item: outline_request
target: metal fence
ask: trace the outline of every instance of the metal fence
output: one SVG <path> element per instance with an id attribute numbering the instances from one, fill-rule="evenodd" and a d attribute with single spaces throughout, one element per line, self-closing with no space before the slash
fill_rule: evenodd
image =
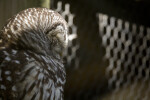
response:
<path id="1" fill-rule="evenodd" d="M 142 26 L 130 23 L 114 17 L 110 17 L 104 14 L 98 14 L 98 18 L 97 18 L 95 13 L 95 19 L 100 19 L 96 24 L 91 18 L 87 19 L 82 16 L 82 18 L 72 13 L 71 9 L 76 9 L 76 11 L 82 14 L 86 8 L 84 6 L 81 12 L 78 8 L 82 6 L 81 4 L 75 8 L 73 8 L 68 4 L 63 3 L 63 1 L 59 1 L 54 9 L 58 12 L 65 18 L 68 23 L 69 27 L 69 45 L 64 54 L 64 59 L 67 72 L 67 81 L 65 89 L 65 100 L 147 100 L 150 98 L 149 93 L 150 95 L 150 60 L 149 62 L 150 56 L 150 28 L 146 28 Z M 4 23 L 4 21 L 19 11 L 31 7 L 35 7 L 39 4 L 33 0 L 30 1 L 35 2 L 35 5 L 30 5 L 33 4 L 26 0 L 21 1 L 19 0 L 12 1 L 6 0 L 5 3 L 1 3 L 5 1 L 0 1 L 0 23 L 1 21 L 0 28 Z M 75 18 L 79 17 L 84 22 L 79 22 L 80 26 L 75 24 Z M 100 33 L 97 41 L 93 35 Z M 96 46 L 95 45 L 103 46 L 95 50 Z M 85 11 L 88 12 L 87 16 L 90 16 L 90 11 Z M 102 63 L 102 61 L 107 62 L 109 64 Z M 97 52 L 102 49 L 104 49 L 104 53 L 103 51 Z M 85 47 L 89 44 L 89 48 Z M 95 28 L 95 25 L 100 26 Z M 99 31 L 94 29 L 99 28 Z M 80 27 L 84 28 L 82 31 Z M 88 43 L 81 43 L 81 41 Z M 103 52 L 105 56 L 102 57 Z M 78 34 L 82 32 L 84 34 Z M 85 51 L 87 52 L 82 55 Z M 10 7 L 12 8 L 10 11 Z"/>
<path id="2" fill-rule="evenodd" d="M 99 14 L 98 19 L 99 17 L 99 27 L 100 39 L 102 40 L 102 44 L 100 43 L 104 48 L 105 50 L 105 55 L 102 59 L 108 61 L 108 67 L 106 67 L 106 76 L 103 76 L 108 79 L 108 83 L 107 88 L 105 88 L 108 92 L 103 96 L 102 97 L 100 93 L 98 97 L 93 98 L 93 100 L 144 100 L 148 100 L 150 96 L 149 97 L 150 89 L 150 79 L 149 81 L 150 75 L 150 61 L 149 63 L 150 55 L 150 29 L 143 26 L 138 25 L 129 23 L 129 22 L 118 19 L 114 17 L 110 17 L 107 15 L 103 14 Z M 73 16 L 70 12 L 70 8 L 69 4 L 66 4 L 63 12 L 62 3 L 63 2 L 58 2 L 57 8 L 56 11 L 60 12 L 68 22 L 69 24 L 69 29 L 74 30 L 73 17 Z M 75 45 L 74 46 L 71 41 L 69 46 L 71 50 L 70 55 L 68 51 L 65 54 L 66 64 L 70 64 L 71 59 L 75 59 L 77 63 L 76 63 L 71 66 L 78 66 L 75 68 L 79 68 L 79 59 L 76 55 L 76 51 L 81 48 L 79 48 L 79 43 Z M 83 99 L 86 100 L 86 99 L 91 100 L 87 98 L 89 94 L 88 92 L 84 94 L 82 98 L 82 95 L 75 95 L 77 96 L 75 100 Z M 77 41 L 77 30 L 76 32 L 72 34 L 72 31 L 70 31 L 70 42 L 71 40 L 72 36 L 76 38 L 72 38 Z M 98 87 L 97 90 L 95 89 L 96 92 L 100 89 Z M 67 100 L 71 100 L 72 99 L 68 99 L 66 96 Z M 80 90 L 81 93 L 82 89 L 82 88 Z M 84 84 L 88 84 L 88 81 L 87 83 Z M 76 30 L 76 26 L 75 29 Z"/>
<path id="3" fill-rule="evenodd" d="M 97 58 L 94 58 L 93 54 L 90 54 L 90 56 L 85 55 L 85 56 L 82 55 L 83 51 L 81 50 L 86 50 L 86 52 L 92 51 L 90 53 L 94 51 L 94 55 L 97 55 L 94 49 L 91 51 L 92 48 L 88 49 L 87 47 L 87 49 L 83 47 L 83 43 L 81 46 L 80 43 L 81 39 L 85 39 L 86 42 L 88 40 L 85 38 L 93 38 L 89 35 L 92 35 L 91 27 L 89 32 L 85 32 L 88 30 L 87 26 L 86 26 L 89 20 L 81 22 L 79 20 L 79 24 L 82 23 L 85 25 L 85 26 L 82 31 L 78 29 L 75 23 L 79 17 L 80 16 L 71 13 L 71 10 L 72 8 L 69 3 L 64 3 L 63 1 L 59 1 L 54 4 L 56 4 L 53 9 L 54 9 L 58 12 L 65 18 L 68 23 L 69 27 L 69 46 L 67 50 L 65 51 L 64 55 L 65 65 L 67 72 L 67 80 L 65 88 L 65 100 L 94 100 L 98 94 L 98 96 L 100 96 L 99 91 L 102 86 L 101 85 L 101 72 L 97 71 L 101 69 L 98 64 L 92 63 L 94 62 L 100 61 L 98 58 L 97 61 L 94 60 Z M 90 48 L 91 44 L 90 41 L 88 45 Z M 83 35 L 83 37 L 82 38 L 77 35 Z M 84 66 L 80 63 L 84 63 L 85 64 Z M 74 18 L 76 18 L 76 19 L 74 22 Z M 81 33 L 85 33 L 86 34 L 83 34 Z M 99 24 L 97 23 L 96 23 L 97 25 Z M 91 59 L 90 60 L 90 61 L 87 60 Z M 74 9 L 77 10 L 79 9 Z M 80 26 L 79 28 L 81 29 Z M 78 30 L 80 31 L 79 33 Z M 92 46 L 94 45 L 93 43 Z M 77 53 L 80 52 L 79 54 Z M 92 24 L 94 24 L 93 22 Z M 80 38 L 80 42 L 79 40 Z M 84 23 L 85 22 L 87 23 Z"/>
<path id="4" fill-rule="evenodd" d="M 68 32 L 69 30 L 68 35 L 69 42 L 68 47 L 63 54 L 64 58 L 65 66 L 67 67 L 72 66 L 73 69 L 73 67 L 76 68 L 79 66 L 79 59 L 76 55 L 76 53 L 79 48 L 79 43 L 77 37 L 78 37 L 77 34 L 77 28 L 74 24 L 73 22 L 74 16 L 70 11 L 70 6 L 69 4 L 65 4 L 64 11 L 62 7 L 62 3 L 60 0 L 57 4 L 57 8 L 54 10 L 60 13 L 64 18 L 67 22 L 68 24 Z"/>
<path id="5" fill-rule="evenodd" d="M 109 64 L 106 71 L 106 74 L 108 78 L 108 86 L 111 91 L 109 98 L 111 100 L 149 100 L 150 96 L 149 97 L 150 91 L 150 41 L 150 28 L 146 28 L 143 26 L 139 26 L 135 24 L 132 24 L 126 21 L 121 20 L 114 17 L 110 17 L 107 15 L 103 14 L 99 14 L 99 24 L 100 36 L 102 39 L 102 45 L 105 47 L 106 51 L 105 55 L 105 59 L 109 61 Z"/>

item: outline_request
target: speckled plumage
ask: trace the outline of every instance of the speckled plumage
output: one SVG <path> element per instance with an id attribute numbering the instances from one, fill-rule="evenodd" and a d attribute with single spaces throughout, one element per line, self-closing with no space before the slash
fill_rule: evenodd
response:
<path id="1" fill-rule="evenodd" d="M 67 36 L 67 24 L 63 18 L 56 12 L 53 11 L 46 8 L 29 8 L 19 13 L 10 19 L 9 18 L 8 22 L 1 31 L 0 36 L 0 99 L 4 100 L 8 99 L 13 100 L 19 99 L 24 100 L 63 100 L 63 89 L 65 82 L 65 71 L 62 60 L 61 55 L 62 52 L 66 46 L 68 41 Z"/>

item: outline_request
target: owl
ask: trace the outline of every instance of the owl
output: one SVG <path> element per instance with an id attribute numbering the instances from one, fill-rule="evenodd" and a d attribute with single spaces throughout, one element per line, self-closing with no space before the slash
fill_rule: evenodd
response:
<path id="1" fill-rule="evenodd" d="M 0 100 L 63 100 L 64 85 L 66 80 L 66 75 L 64 65 L 63 67 L 62 53 L 66 47 L 68 42 L 68 37 L 67 33 L 68 29 L 66 21 L 56 12 L 52 10 L 45 8 L 30 8 L 20 12 L 9 19 L 6 25 L 2 29 L 0 33 Z"/>

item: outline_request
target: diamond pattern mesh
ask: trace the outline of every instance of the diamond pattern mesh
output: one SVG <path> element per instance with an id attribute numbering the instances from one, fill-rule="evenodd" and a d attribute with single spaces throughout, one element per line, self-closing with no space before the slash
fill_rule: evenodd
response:
<path id="1" fill-rule="evenodd" d="M 97 31 L 97 39 L 99 39 L 98 34 L 98 24 L 96 25 L 97 29 L 97 30 L 95 33 L 95 23 L 90 23 L 92 22 L 92 18 L 87 18 L 85 22 L 85 20 L 84 16 L 82 16 L 84 14 L 83 11 L 86 9 L 82 9 L 82 12 L 80 12 L 77 8 L 81 6 L 69 6 L 72 4 L 64 4 L 67 2 L 62 2 L 64 1 L 60 2 L 56 2 L 54 6 L 55 6 L 56 11 L 58 12 L 65 18 L 69 25 L 69 37 L 70 43 L 68 49 L 64 54 L 64 58 L 66 61 L 67 69 L 66 67 L 67 75 L 67 79 L 65 88 L 65 92 L 64 94 L 65 100 L 93 100 L 93 98 L 96 98 L 97 94 L 99 97 L 100 88 L 102 88 L 102 80 L 104 80 L 104 79 L 101 72 L 98 71 L 103 69 L 100 67 L 99 66 L 101 60 L 96 58 L 100 58 L 98 54 L 100 54 L 94 49 L 98 49 L 100 48 L 95 46 L 99 46 L 99 44 L 95 44 L 93 43 L 98 43 L 94 38 L 93 34 L 95 34 Z M 75 17 L 71 12 L 73 12 L 77 15 Z M 78 34 L 77 31 L 77 26 L 75 26 L 74 23 L 77 25 L 78 25 Z M 78 41 L 80 38 L 80 46 Z M 92 14 L 89 14 L 89 16 L 92 16 L 93 12 Z M 80 14 L 81 13 L 82 13 L 81 16 Z M 93 17 L 96 18 L 96 16 Z M 73 69 L 75 68 L 76 70 Z M 87 26 L 88 24 L 88 28 Z M 94 29 L 94 33 L 93 31 Z M 70 48 L 70 52 L 69 50 Z M 73 64 L 72 62 L 73 60 Z"/>
<path id="2" fill-rule="evenodd" d="M 82 7 L 82 2 L 78 3 L 76 7 L 72 7 L 77 13 L 76 18 L 78 17 L 80 21 L 86 19 L 86 21 L 82 22 L 78 28 L 82 27 L 83 29 L 78 31 L 77 36 L 77 27 L 74 22 L 75 15 L 71 13 L 69 4 L 62 5 L 62 2 L 58 2 L 55 10 L 59 12 L 66 20 L 69 26 L 69 45 L 65 52 L 63 53 L 65 62 L 65 66 L 66 66 L 70 76 L 70 80 L 67 83 L 68 95 L 66 95 L 65 100 L 149 100 L 150 96 L 149 97 L 150 91 L 150 60 L 149 62 L 150 56 L 150 28 L 144 28 L 146 27 L 130 23 L 114 17 L 110 17 L 107 15 L 99 14 L 99 27 L 100 39 L 102 40 L 102 44 L 93 37 L 96 33 L 95 28 L 97 26 L 92 24 L 96 24 L 92 18 L 80 16 L 86 14 L 91 17 L 93 13 L 92 9 L 88 8 L 92 11 L 90 11 L 84 6 L 88 6 L 85 3 Z M 33 0 L 30 1 L 26 0 L 21 1 L 15 0 L 13 1 L 5 0 L 5 3 L 0 2 L 0 12 L 3 13 L 0 17 L 0 23 L 1 21 L 0 27 L 3 26 L 4 21 L 12 15 L 25 8 L 34 7 L 39 6 L 38 1 Z M 99 57 L 94 57 L 100 54 L 94 50 L 94 45 L 97 43 L 102 45 L 105 50 L 105 55 L 104 60 L 109 62 L 106 68 L 106 76 L 101 74 L 102 68 L 103 64 L 99 64 L 97 69 L 97 63 L 92 63 L 100 61 Z M 81 56 L 87 56 L 85 57 L 78 57 L 77 51 L 82 47 L 85 51 L 90 50 Z M 105 82 L 100 77 L 106 77 L 108 82 L 108 86 L 104 87 L 103 90 L 101 88 Z M 83 41 L 80 37 L 80 45 L 78 40 L 79 38 L 78 35 L 85 37 Z M 75 68 L 78 70 L 68 70 L 68 68 L 72 69 Z M 84 44 L 89 44 L 88 49 Z M 81 46 L 81 41 L 87 42 L 82 44 Z M 79 67 L 80 62 L 82 62 L 82 66 Z M 104 91 L 106 95 L 100 94 Z M 86 63 L 91 63 L 91 65 L 86 65 Z M 32 5 L 31 1 L 35 2 Z M 79 34 L 79 31 L 81 31 L 82 34 Z M 109 91 L 105 88 L 108 87 Z M 76 85 L 70 85 L 71 83 Z M 96 15 L 94 18 L 96 19 Z M 102 91 L 101 93 L 98 91 Z M 89 13 L 92 12 L 92 14 Z"/>
<path id="3" fill-rule="evenodd" d="M 75 15 L 71 14 L 70 10 L 70 6 L 69 4 L 65 4 L 65 8 L 64 11 L 62 7 L 62 3 L 60 0 L 57 4 L 57 8 L 56 11 L 60 13 L 65 19 L 67 22 L 69 27 L 68 30 L 69 28 L 68 32 L 69 36 L 68 35 L 69 43 L 68 47 L 63 54 L 64 55 L 64 59 L 66 63 L 67 68 L 68 67 L 70 66 L 76 68 L 79 66 L 79 58 L 77 58 L 76 53 L 79 48 L 79 44 L 77 38 L 77 28 L 74 24 L 73 22 L 74 16 Z"/>
<path id="4" fill-rule="evenodd" d="M 144 28 L 144 26 L 140 26 L 118 19 L 103 14 L 99 14 L 99 24 L 100 36 L 102 39 L 102 44 L 104 47 L 106 52 L 105 54 L 105 58 L 109 63 L 106 72 L 106 74 L 108 78 L 108 87 L 111 91 L 110 96 L 106 96 L 108 97 L 103 100 L 149 100 L 150 96 L 149 97 L 150 91 L 150 79 L 149 81 L 150 75 L 150 29 L 148 28 Z"/>

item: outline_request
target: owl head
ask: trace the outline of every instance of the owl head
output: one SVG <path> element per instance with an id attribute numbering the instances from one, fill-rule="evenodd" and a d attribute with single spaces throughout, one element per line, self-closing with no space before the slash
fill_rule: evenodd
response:
<path id="1" fill-rule="evenodd" d="M 60 53 L 61 53 L 68 43 L 68 37 L 67 33 L 68 31 L 66 22 L 61 15 L 54 11 L 46 8 L 30 8 L 20 12 L 8 20 L 7 24 L 4 27 L 1 32 L 1 38 L 5 45 L 10 45 L 18 49 L 27 49 L 37 53 L 46 54 L 51 52 Z"/>

